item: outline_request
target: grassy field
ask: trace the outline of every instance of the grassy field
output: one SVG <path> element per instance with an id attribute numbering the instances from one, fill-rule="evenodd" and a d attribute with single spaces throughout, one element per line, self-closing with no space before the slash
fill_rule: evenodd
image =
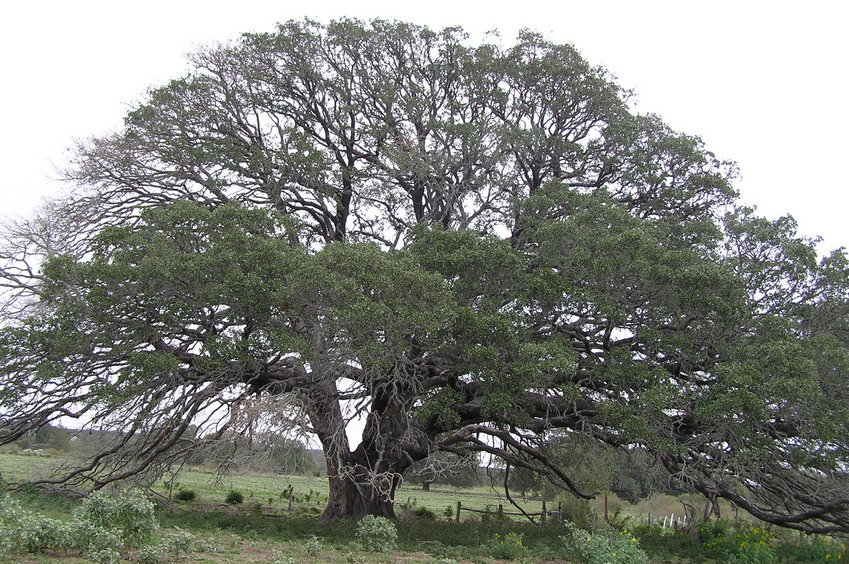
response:
<path id="1" fill-rule="evenodd" d="M 214 468 L 186 467 L 176 475 L 163 477 L 154 484 L 152 489 L 170 500 L 182 489 L 195 491 L 196 497 L 193 506 L 213 506 L 224 503 L 229 492 L 234 489 L 244 495 L 244 506 L 265 514 L 287 514 L 295 512 L 319 514 L 327 501 L 327 480 L 321 477 L 236 471 L 227 475 L 220 475 Z M 441 518 L 455 517 L 458 501 L 465 509 L 496 512 L 500 504 L 508 514 L 516 511 L 498 486 L 457 489 L 449 486 L 432 485 L 429 491 L 422 491 L 421 486 L 404 484 L 399 489 L 395 498 L 400 512 L 417 508 L 426 508 Z M 654 523 L 675 515 L 684 516 L 683 501 L 700 510 L 704 503 L 696 496 L 688 497 L 656 495 L 635 505 L 628 504 L 611 495 L 609 502 L 609 513 L 612 517 L 618 510 L 620 518 L 629 518 L 634 522 L 646 522 L 650 515 Z M 66 462 L 64 458 L 27 456 L 19 454 L 0 454 L 0 473 L 7 482 L 21 482 L 48 475 L 51 468 Z M 527 513 L 539 513 L 543 507 L 540 500 L 523 500 L 514 492 L 511 496 Z M 598 516 L 603 516 L 603 498 L 592 501 L 591 506 Z M 482 514 L 463 510 L 461 520 L 480 520 Z M 723 514 L 732 514 L 731 506 L 723 506 Z M 549 503 L 547 509 L 552 512 L 557 507 L 557 503 Z M 520 520 L 524 517 L 513 517 Z"/>
<path id="2" fill-rule="evenodd" d="M 293 500 L 292 506 L 312 508 L 317 511 L 323 508 L 327 500 L 327 482 L 325 478 L 293 475 L 269 475 L 249 472 L 219 477 L 214 471 L 197 468 L 183 470 L 175 479 L 173 486 L 166 482 L 158 482 L 155 489 L 163 493 L 170 491 L 174 493 L 182 489 L 191 489 L 197 493 L 197 503 L 206 504 L 222 503 L 230 490 L 237 490 L 244 495 L 245 503 L 259 504 L 268 511 L 290 511 L 289 498 Z M 482 487 L 463 489 L 432 485 L 429 491 L 422 491 L 420 486 L 402 485 L 396 493 L 396 503 L 402 511 L 417 508 L 426 508 L 439 516 L 455 515 L 458 501 L 465 508 L 483 511 L 488 509 L 495 512 L 500 503 L 508 511 L 513 511 L 503 493 L 497 489 Z M 541 501 L 521 501 L 521 505 L 527 512 L 540 512 Z M 463 511 L 464 519 L 473 513 Z"/>
<path id="3" fill-rule="evenodd" d="M 198 506 L 212 506 L 224 503 L 229 492 L 234 489 L 244 495 L 244 506 L 266 513 L 286 513 L 293 510 L 318 514 L 327 502 L 327 478 L 295 475 L 261 473 L 237 471 L 222 476 L 212 468 L 188 467 L 173 476 L 166 476 L 156 482 L 151 489 L 171 499 L 181 490 L 193 490 L 197 497 L 192 503 Z M 459 489 L 448 486 L 431 485 L 430 491 L 422 491 L 420 486 L 402 485 L 396 494 L 396 501 L 401 511 L 424 507 L 441 517 L 455 515 L 458 501 L 467 509 L 496 512 L 500 503 L 506 512 L 515 511 L 500 489 L 483 487 Z M 40 457 L 17 454 L 0 454 L 0 473 L 7 482 L 21 482 L 48 475 L 50 469 L 66 461 L 59 457 Z M 541 501 L 518 500 L 514 493 L 513 498 L 529 513 L 541 511 Z M 468 519 L 476 513 L 462 511 L 462 519 Z"/>
<path id="4" fill-rule="evenodd" d="M 402 519 L 397 523 L 398 549 L 385 553 L 365 549 L 351 521 L 320 523 L 317 518 L 326 503 L 326 482 L 324 478 L 238 472 L 222 477 L 210 469 L 191 468 L 151 485 L 159 500 L 156 518 L 160 526 L 148 547 L 122 549 L 120 562 L 147 564 L 169 562 L 285 564 L 316 562 L 357 564 L 376 563 L 485 564 L 513 561 L 531 564 L 553 563 L 630 564 L 636 561 L 623 554 L 622 548 L 644 549 L 653 564 L 717 564 L 723 562 L 770 564 L 832 562 L 844 557 L 845 547 L 828 538 L 803 538 L 793 533 L 765 530 L 749 522 L 718 521 L 708 540 L 688 534 L 639 525 L 636 516 L 651 512 L 656 518 L 670 512 L 681 513 L 685 502 L 699 508 L 696 499 L 657 496 L 636 506 L 611 501 L 611 514 L 620 509 L 616 519 L 623 530 L 611 532 L 621 548 L 611 548 L 607 540 L 597 545 L 608 551 L 595 561 L 571 549 L 564 539 L 568 529 L 551 519 L 545 526 L 534 526 L 521 519 L 497 519 L 494 512 L 499 504 L 510 510 L 502 493 L 493 488 L 458 489 L 432 486 L 428 493 L 415 486 L 402 486 L 395 499 Z M 6 499 L 34 514 L 58 522 L 71 520 L 80 502 L 25 488 Z M 14 551 L 3 556 L 4 533 L 3 506 L 0 502 L 0 563 L 115 562 L 119 560 L 83 558 L 79 550 L 43 548 L 39 551 Z M 63 459 L 0 453 L 0 473 L 8 483 L 48 474 Z M 464 512 L 462 523 L 453 521 L 458 500 L 465 507 L 493 511 L 488 515 Z M 227 495 L 234 490 L 241 493 L 245 501 L 237 505 L 223 503 Z M 414 518 L 412 509 L 427 508 L 437 517 L 429 519 Z M 193 490 L 196 499 L 180 503 L 175 497 L 181 491 Z M 539 511 L 540 501 L 521 502 L 527 512 Z M 597 542 L 596 533 L 581 533 L 580 543 Z M 761 553 L 743 553 L 755 546 Z M 601 500 L 594 506 L 601 515 Z"/>

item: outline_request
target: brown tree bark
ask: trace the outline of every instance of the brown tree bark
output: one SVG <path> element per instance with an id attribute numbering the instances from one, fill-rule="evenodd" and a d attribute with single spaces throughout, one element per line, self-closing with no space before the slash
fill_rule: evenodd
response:
<path id="1" fill-rule="evenodd" d="M 329 490 L 328 503 L 319 520 L 324 521 L 338 519 L 359 519 L 367 515 L 374 515 L 392 519 L 396 518 L 393 499 L 398 480 L 393 480 L 388 492 L 383 486 L 376 486 L 368 480 L 369 476 L 365 468 L 358 466 L 354 467 L 353 475 L 340 477 L 330 461 L 328 461 L 328 472 Z"/>
<path id="2" fill-rule="evenodd" d="M 399 458 L 388 453 L 384 445 L 369 439 L 369 426 L 375 423 L 371 417 L 364 434 L 365 439 L 352 453 L 345 431 L 344 419 L 335 382 L 328 379 L 315 388 L 307 399 L 308 412 L 313 429 L 322 444 L 325 455 L 329 492 L 327 506 L 319 519 L 326 521 L 336 519 L 358 519 L 368 514 L 395 519 L 393 498 L 403 471 L 409 463 L 405 464 Z"/>

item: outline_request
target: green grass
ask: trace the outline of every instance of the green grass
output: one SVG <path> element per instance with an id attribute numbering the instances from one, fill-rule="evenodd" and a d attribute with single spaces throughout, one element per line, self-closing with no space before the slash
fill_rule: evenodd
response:
<path id="1" fill-rule="evenodd" d="M 236 490 L 244 494 L 244 506 L 256 508 L 259 503 L 262 513 L 289 512 L 289 490 L 293 496 L 293 507 L 307 512 L 312 508 L 323 509 L 327 499 L 327 479 L 322 477 L 260 473 L 238 471 L 228 475 L 219 475 L 214 469 L 198 467 L 188 467 L 172 477 L 166 476 L 156 481 L 152 489 L 166 497 L 172 496 L 182 489 L 190 489 L 196 491 L 197 499 L 185 505 L 212 505 L 223 504 L 229 491 Z M 430 491 L 423 491 L 419 485 L 402 485 L 396 493 L 395 500 L 401 510 L 422 507 L 429 509 L 441 518 L 449 507 L 454 515 L 458 500 L 464 508 L 483 511 L 488 509 L 495 513 L 500 503 L 506 512 L 515 512 L 501 491 L 495 488 L 483 487 L 459 489 L 448 486 L 432 485 Z M 59 457 L 39 457 L 16 454 L 0 454 L 0 473 L 6 482 L 24 482 L 34 478 L 48 475 L 51 469 L 67 461 Z M 540 512 L 541 501 L 520 501 L 513 496 L 527 512 Z M 480 519 L 480 515 L 464 511 L 461 516 L 462 520 Z"/>
<path id="2" fill-rule="evenodd" d="M 214 470 L 201 468 L 186 468 L 172 480 L 159 479 L 153 488 L 167 497 L 170 491 L 172 495 L 181 489 L 195 490 L 197 497 L 193 503 L 198 505 L 223 504 L 229 491 L 236 490 L 244 494 L 244 506 L 256 508 L 259 503 L 261 513 L 285 513 L 289 511 L 289 497 L 293 498 L 292 509 L 307 512 L 320 513 L 327 501 L 327 478 L 295 475 L 278 475 L 250 472 L 219 476 Z M 449 507 L 454 516 L 458 500 L 464 508 L 495 512 L 501 503 L 505 512 L 515 512 L 501 491 L 493 488 L 481 487 L 465 489 L 432 485 L 430 491 L 422 491 L 420 486 L 402 485 L 396 493 L 395 500 L 400 512 L 409 509 L 424 507 L 442 518 Z M 520 503 L 524 510 L 531 513 L 540 511 L 542 502 L 529 500 Z M 464 511 L 461 515 L 462 520 L 481 519 L 480 514 Z"/>
<path id="3" fill-rule="evenodd" d="M 223 477 L 206 468 L 189 468 L 167 480 L 160 478 L 152 488 L 162 496 L 157 515 L 161 528 L 157 538 L 160 543 L 178 528 L 190 532 L 197 542 L 192 554 L 182 561 L 283 564 L 304 561 L 338 563 L 416 562 L 431 563 L 454 560 L 458 563 L 492 564 L 500 561 L 498 539 L 521 538 L 523 543 L 513 560 L 537 564 L 545 562 L 570 562 L 559 539 L 564 530 L 553 523 L 537 528 L 520 518 L 496 522 L 494 512 L 500 502 L 508 512 L 513 510 L 500 492 L 492 488 L 459 489 L 434 486 L 426 493 L 416 486 L 402 486 L 395 497 L 399 507 L 427 508 L 437 515 L 436 520 L 414 520 L 397 511 L 402 518 L 397 524 L 399 549 L 391 554 L 366 553 L 357 545 L 354 533 L 356 524 L 345 520 L 321 524 L 317 517 L 326 502 L 326 478 L 239 472 Z M 636 525 L 641 510 L 656 515 L 683 511 L 682 501 L 697 507 L 696 498 L 661 496 L 637 506 L 623 505 L 619 515 L 633 516 L 628 528 L 636 532 L 642 546 L 651 557 L 652 564 L 717 564 L 725 560 L 690 535 Z M 31 476 L 43 475 L 63 460 L 0 453 L 0 472 L 7 482 L 19 482 Z M 59 520 L 68 517 L 79 501 L 55 496 L 33 488 L 25 488 L 13 494 L 30 510 Z M 833 551 L 828 539 L 803 540 L 789 533 L 775 538 L 777 550 L 787 556 L 780 562 L 799 563 L 821 560 L 805 556 Z M 58 554 L 0 556 L 0 563 L 87 562 L 76 554 Z M 457 500 L 465 507 L 493 510 L 486 520 L 479 514 L 463 512 L 463 523 L 453 522 Z M 198 496 L 190 502 L 167 501 L 168 492 L 176 493 L 180 489 L 192 489 Z M 235 507 L 223 502 L 230 490 L 242 492 L 245 502 Z M 540 502 L 529 501 L 521 503 L 528 512 L 539 511 Z M 320 550 L 307 553 L 310 540 L 320 545 Z M 611 514 L 620 502 L 611 498 Z M 594 502 L 597 513 L 601 514 L 601 500 Z M 138 558 L 130 552 L 127 562 Z M 445 508 L 451 508 L 451 518 L 447 517 Z"/>
<path id="4" fill-rule="evenodd" d="M 0 474 L 6 482 L 24 482 L 47 476 L 52 469 L 60 465 L 65 460 L 61 458 L 50 456 L 30 456 L 19 454 L 0 453 Z"/>
<path id="5" fill-rule="evenodd" d="M 228 475 L 221 475 L 213 468 L 187 467 L 173 476 L 163 476 L 152 485 L 153 490 L 186 509 L 222 505 L 231 489 L 238 491 L 244 495 L 243 510 L 256 513 L 281 515 L 296 514 L 319 515 L 327 502 L 327 479 L 320 477 L 236 471 Z M 516 512 L 499 487 L 479 487 L 459 489 L 450 486 L 432 485 L 429 492 L 416 485 L 402 485 L 396 493 L 395 500 L 398 513 L 417 508 L 426 508 L 442 519 L 446 518 L 449 508 L 452 518 L 456 515 L 457 502 L 461 502 L 463 508 L 496 513 L 499 503 L 508 514 Z M 657 523 L 659 518 L 673 514 L 682 515 L 684 511 L 683 501 L 690 503 L 700 515 L 703 502 L 695 497 L 658 495 L 635 505 L 627 504 L 610 495 L 609 513 L 612 517 L 618 508 L 620 518 L 630 518 L 632 524 L 646 521 L 649 514 Z M 0 453 L 0 475 L 8 482 L 24 482 L 32 478 L 49 475 L 50 469 L 68 461 L 61 457 L 42 457 Z M 521 500 L 514 492 L 512 496 L 528 514 L 541 511 L 542 502 L 535 500 Z M 193 490 L 197 495 L 195 501 L 179 502 L 173 496 L 181 489 Z M 478 521 L 487 517 L 479 513 L 461 511 L 461 519 Z M 603 514 L 603 500 L 599 498 L 590 503 L 599 519 Z M 557 504 L 553 501 L 547 505 L 550 511 L 556 509 Z M 722 515 L 731 515 L 731 508 L 725 507 Z M 512 516 L 513 520 L 524 521 L 524 517 Z"/>

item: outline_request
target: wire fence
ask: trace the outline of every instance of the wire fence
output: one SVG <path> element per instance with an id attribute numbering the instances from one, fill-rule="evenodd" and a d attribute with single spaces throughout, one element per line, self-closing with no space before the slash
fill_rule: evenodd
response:
<path id="1" fill-rule="evenodd" d="M 454 518 L 455 522 L 460 522 L 462 512 L 466 512 L 485 515 L 484 519 L 501 520 L 514 516 L 521 517 L 538 517 L 541 523 L 552 522 L 559 523 L 564 520 L 564 511 L 562 503 L 558 502 L 556 508 L 548 507 L 545 501 L 542 502 L 541 510 L 536 512 L 529 511 L 525 512 L 506 511 L 503 504 L 498 504 L 497 508 L 475 509 L 463 506 L 461 501 L 457 501 Z M 690 522 L 690 517 L 684 514 L 656 515 L 650 513 L 637 516 L 638 523 L 652 527 L 656 526 L 665 529 L 674 529 L 676 532 L 686 528 Z M 609 523 L 610 519 L 607 510 L 607 506 L 605 502 L 604 520 Z"/>

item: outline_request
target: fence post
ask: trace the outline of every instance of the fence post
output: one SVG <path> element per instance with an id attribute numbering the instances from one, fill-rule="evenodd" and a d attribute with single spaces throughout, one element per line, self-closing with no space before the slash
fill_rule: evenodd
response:
<path id="1" fill-rule="evenodd" d="M 558 504 L 558 510 L 557 508 L 558 516 L 558 522 L 562 523 L 563 522 L 562 509 L 562 502 L 559 501 Z"/>
<path id="2" fill-rule="evenodd" d="M 544 499 L 542 502 L 541 520 L 541 524 L 546 522 L 546 516 L 547 512 L 546 507 L 546 503 Z"/>
<path id="3" fill-rule="evenodd" d="M 500 521 L 502 521 L 504 517 L 503 510 L 503 505 L 499 503 L 498 508 L 497 519 Z"/>

